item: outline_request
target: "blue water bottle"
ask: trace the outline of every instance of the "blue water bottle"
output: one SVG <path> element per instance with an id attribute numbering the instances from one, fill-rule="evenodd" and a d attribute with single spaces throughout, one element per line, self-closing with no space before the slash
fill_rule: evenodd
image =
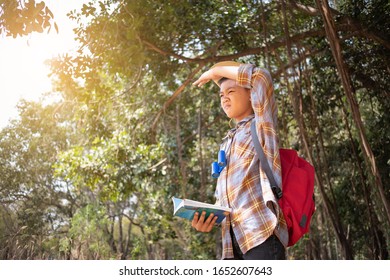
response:
<path id="1" fill-rule="evenodd" d="M 213 162 L 211 167 L 212 171 L 212 173 L 211 174 L 213 178 L 218 178 L 220 174 L 220 167 L 218 163 L 219 162 Z"/>
<path id="2" fill-rule="evenodd" d="M 218 165 L 222 168 L 226 166 L 226 155 L 224 150 L 220 150 L 218 154 Z"/>
<path id="3" fill-rule="evenodd" d="M 224 150 L 220 150 L 218 154 L 218 160 L 217 162 L 213 162 L 211 168 L 212 171 L 211 174 L 213 178 L 218 178 L 220 174 L 224 168 L 227 164 L 225 151 Z"/>

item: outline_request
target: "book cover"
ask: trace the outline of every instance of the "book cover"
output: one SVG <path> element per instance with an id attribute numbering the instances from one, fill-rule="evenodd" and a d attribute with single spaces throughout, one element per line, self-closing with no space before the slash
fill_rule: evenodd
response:
<path id="1" fill-rule="evenodd" d="M 174 206 L 174 215 L 180 217 L 187 219 L 191 221 L 193 218 L 196 211 L 201 214 L 204 210 L 206 213 L 206 218 L 212 213 L 218 217 L 216 223 L 219 224 L 227 217 L 223 214 L 226 212 L 231 212 L 231 209 L 226 207 L 196 201 L 187 199 L 181 199 L 174 197 L 172 197 L 173 202 Z"/>

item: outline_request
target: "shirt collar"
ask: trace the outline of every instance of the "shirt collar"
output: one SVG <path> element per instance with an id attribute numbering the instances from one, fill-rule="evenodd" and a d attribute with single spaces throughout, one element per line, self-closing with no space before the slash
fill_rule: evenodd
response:
<path id="1" fill-rule="evenodd" d="M 237 123 L 236 125 L 236 129 L 237 129 L 243 126 L 248 122 L 252 120 L 254 118 L 254 114 L 252 114 L 246 117 L 242 120 Z"/>
<path id="2" fill-rule="evenodd" d="M 245 124 L 253 119 L 255 115 L 253 114 L 250 115 L 246 117 L 242 120 L 237 123 L 235 127 L 228 131 L 227 135 L 222 139 L 224 140 L 228 138 L 232 138 L 234 135 L 237 129 L 241 128 L 241 127 L 245 126 Z"/>

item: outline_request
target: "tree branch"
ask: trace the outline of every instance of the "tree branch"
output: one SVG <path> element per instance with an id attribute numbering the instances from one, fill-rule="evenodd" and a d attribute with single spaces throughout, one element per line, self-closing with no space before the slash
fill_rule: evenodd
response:
<path id="1" fill-rule="evenodd" d="M 193 71 L 190 74 L 184 83 L 181 85 L 179 87 L 173 94 L 164 104 L 161 110 L 158 112 L 152 125 L 152 131 L 154 131 L 158 120 L 163 112 L 167 109 L 180 94 L 185 88 L 192 80 L 197 73 L 204 67 L 205 63 L 206 62 L 200 62 L 197 68 Z"/>
<path id="2" fill-rule="evenodd" d="M 343 14 L 333 8 L 329 8 L 332 15 L 341 16 L 340 23 L 345 25 L 354 26 L 353 31 L 357 31 L 361 36 L 372 40 L 382 45 L 388 49 L 390 49 L 390 43 L 385 38 L 385 36 L 381 36 L 380 31 L 372 28 L 368 29 L 361 26 L 360 22 L 357 21 L 349 16 Z M 320 11 L 316 8 L 310 6 L 304 5 L 293 0 L 288 0 L 288 5 L 292 8 L 299 11 L 311 16 L 321 16 Z"/>

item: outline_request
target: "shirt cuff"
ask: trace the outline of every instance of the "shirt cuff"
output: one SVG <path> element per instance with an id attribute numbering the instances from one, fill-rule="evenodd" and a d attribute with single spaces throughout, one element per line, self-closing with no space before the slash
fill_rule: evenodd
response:
<path id="1" fill-rule="evenodd" d="M 253 88 L 252 87 L 251 83 L 252 77 L 253 69 L 255 66 L 251 64 L 241 64 L 238 70 L 238 75 L 237 84 L 242 87 L 249 89 Z"/>

